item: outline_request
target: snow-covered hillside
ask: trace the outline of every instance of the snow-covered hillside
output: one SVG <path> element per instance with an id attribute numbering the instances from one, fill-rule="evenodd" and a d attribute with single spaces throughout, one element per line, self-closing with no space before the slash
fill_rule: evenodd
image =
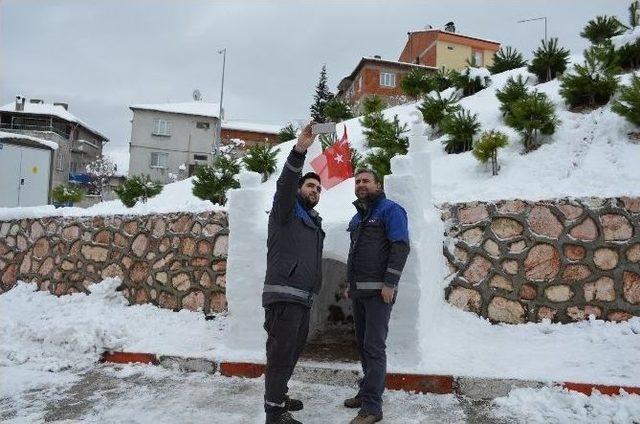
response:
<path id="1" fill-rule="evenodd" d="M 530 87 L 548 95 L 556 107 L 557 114 L 561 122 L 556 131 L 538 150 L 524 154 L 520 136 L 511 128 L 504 124 L 495 92 L 503 87 L 510 76 L 523 75 L 535 83 L 535 77 L 527 72 L 526 67 L 491 76 L 491 86 L 473 95 L 461 99 L 459 105 L 477 115 L 483 131 L 497 129 L 509 135 L 510 144 L 499 152 L 500 174 L 494 177 L 487 166 L 479 163 L 470 152 L 459 154 L 445 154 L 442 142 L 443 137 L 429 141 L 428 149 L 432 157 L 432 193 L 434 203 L 521 198 L 534 200 L 561 197 L 640 195 L 640 145 L 629 141 L 628 133 L 637 129 L 611 110 L 610 104 L 585 114 L 570 112 L 559 94 L 560 82 L 556 80 Z M 421 133 L 427 131 L 415 102 L 386 109 L 384 113 L 388 119 L 398 114 L 400 121 L 408 125 L 409 130 Z M 363 153 L 367 150 L 359 117 L 344 122 L 352 146 Z M 293 143 L 281 145 L 279 158 L 281 166 Z M 352 182 L 344 182 L 334 190 L 352 190 Z M 631 75 L 620 75 L 621 84 L 627 84 Z M 308 154 L 309 159 L 320 151 L 317 147 Z M 343 124 L 339 124 L 338 131 L 340 137 Z"/>

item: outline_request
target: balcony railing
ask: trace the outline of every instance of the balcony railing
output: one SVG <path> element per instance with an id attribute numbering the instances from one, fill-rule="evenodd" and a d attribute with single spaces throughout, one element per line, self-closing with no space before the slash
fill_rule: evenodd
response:
<path id="1" fill-rule="evenodd" d="M 57 134 L 63 138 L 68 140 L 69 136 L 68 131 L 54 126 L 42 124 L 32 125 L 28 124 L 14 123 L 0 123 L 0 129 L 8 130 L 25 131 L 37 131 L 52 132 Z"/>

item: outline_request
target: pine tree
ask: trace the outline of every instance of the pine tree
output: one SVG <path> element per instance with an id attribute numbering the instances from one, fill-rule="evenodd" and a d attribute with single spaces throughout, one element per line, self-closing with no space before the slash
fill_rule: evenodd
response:
<path id="1" fill-rule="evenodd" d="M 593 20 L 589 21 L 580 34 L 580 36 L 589 40 L 593 44 L 599 44 L 614 36 L 621 35 L 625 30 L 624 26 L 616 17 L 604 15 L 606 16 L 598 16 Z"/>
<path id="2" fill-rule="evenodd" d="M 618 59 L 618 63 L 624 71 L 629 71 L 640 68 L 640 39 L 629 43 L 627 43 L 616 50 L 615 52 Z"/>
<path id="3" fill-rule="evenodd" d="M 570 52 L 562 47 L 558 47 L 558 38 L 551 38 L 548 42 L 542 41 L 542 45 L 534 53 L 534 57 L 528 69 L 538 77 L 539 82 L 543 83 L 554 79 L 558 74 L 562 74 L 566 69 Z"/>
<path id="4" fill-rule="evenodd" d="M 391 173 L 390 164 L 391 158 L 399 154 L 403 155 L 407 153 L 408 145 L 408 138 L 402 135 L 407 131 L 407 124 L 401 125 L 397 115 L 390 121 L 385 119 L 381 111 L 375 111 L 366 115 L 361 119 L 361 123 L 364 128 L 363 134 L 365 135 L 367 141 L 367 145 L 372 148 L 372 152 L 364 160 L 368 165 L 382 177 Z"/>
<path id="5" fill-rule="evenodd" d="M 213 165 L 206 165 L 196 168 L 195 176 L 193 179 L 193 185 L 192 192 L 195 196 L 204 200 L 208 200 L 215 204 L 223 205 L 226 204 L 226 192 L 230 189 L 239 187 L 239 183 L 237 179 L 237 175 L 240 169 L 240 166 L 237 160 L 231 156 L 226 154 L 220 154 L 214 161 Z"/>
<path id="6" fill-rule="evenodd" d="M 471 150 L 473 146 L 473 138 L 480 128 L 480 124 L 477 119 L 478 115 L 472 114 L 464 108 L 459 111 L 451 114 L 445 117 L 441 124 L 443 132 L 448 136 L 443 142 L 445 146 L 445 151 L 450 154 L 465 152 Z"/>
<path id="7" fill-rule="evenodd" d="M 314 96 L 314 104 L 310 107 L 312 119 L 318 123 L 323 123 L 327 121 L 324 111 L 326 103 L 334 97 L 333 93 L 330 92 L 327 85 L 326 65 L 323 65 L 320 75 L 318 84 L 316 86 L 316 92 Z"/>
<path id="8" fill-rule="evenodd" d="M 318 136 L 321 146 L 321 148 L 323 152 L 328 148 L 332 146 L 337 140 L 337 134 L 334 132 L 331 133 L 321 134 Z"/>
<path id="9" fill-rule="evenodd" d="M 629 11 L 629 24 L 631 28 L 635 28 L 636 27 L 640 24 L 639 19 L 640 21 L 639 7 L 640 9 L 640 2 L 637 0 L 633 0 L 630 5 L 628 9 Z"/>
<path id="10" fill-rule="evenodd" d="M 378 176 L 382 177 L 391 174 L 391 169 L 390 162 L 393 156 L 390 152 L 385 150 L 381 148 L 373 148 L 367 155 L 364 162 L 368 168 L 372 169 Z"/>
<path id="11" fill-rule="evenodd" d="M 416 99 L 434 89 L 434 82 L 430 77 L 429 73 L 424 69 L 414 68 L 401 79 L 400 84 L 403 93 L 409 97 L 409 98 Z"/>
<path id="12" fill-rule="evenodd" d="M 133 207 L 139 201 L 145 204 L 147 200 L 155 196 L 161 192 L 163 188 L 162 184 L 156 181 L 152 181 L 149 175 L 137 175 L 126 179 L 122 185 L 114 189 L 116 194 L 125 206 L 129 208 Z"/>
<path id="13" fill-rule="evenodd" d="M 276 169 L 276 157 L 280 149 L 273 149 L 273 147 L 266 144 L 256 144 L 249 148 L 248 153 L 241 159 L 247 170 L 262 174 L 262 181 L 265 182 Z"/>
<path id="14" fill-rule="evenodd" d="M 437 134 L 441 132 L 440 124 L 445 117 L 450 114 L 458 111 L 460 107 L 457 103 L 459 99 L 455 93 L 443 98 L 440 92 L 435 92 L 437 93 L 425 96 L 423 101 L 417 108 L 422 114 L 424 122 L 432 127 L 434 134 Z"/>
<path id="15" fill-rule="evenodd" d="M 324 115 L 331 121 L 335 122 L 339 122 L 353 118 L 353 114 L 350 106 L 343 100 L 337 97 L 333 97 L 332 99 L 327 102 L 324 108 Z"/>
<path id="16" fill-rule="evenodd" d="M 385 100 L 381 97 L 377 95 L 369 95 L 364 98 L 362 102 L 362 106 L 365 116 L 373 113 L 382 111 L 386 108 L 386 104 Z"/>
<path id="17" fill-rule="evenodd" d="M 585 52 L 585 61 L 583 65 L 578 64 L 574 65 L 573 72 L 564 74 L 561 83 L 561 87 L 559 92 L 563 97 L 568 105 L 573 108 L 578 107 L 587 107 L 592 108 L 601 106 L 607 103 L 616 90 L 618 85 L 616 77 L 613 72 L 616 68 L 613 63 L 603 63 L 601 59 L 604 58 L 602 48 L 596 47 Z"/>
<path id="18" fill-rule="evenodd" d="M 284 142 L 295 139 L 297 136 L 297 132 L 295 128 L 292 123 L 288 123 L 285 127 L 282 128 L 278 134 L 278 137 L 281 142 Z"/>
<path id="19" fill-rule="evenodd" d="M 104 197 L 103 189 L 107 186 L 110 179 L 116 173 L 116 166 L 110 158 L 102 155 L 86 166 L 86 172 L 91 176 L 102 201 L 104 200 L 103 195 Z"/>
<path id="20" fill-rule="evenodd" d="M 499 148 L 505 147 L 508 143 L 508 137 L 501 132 L 492 130 L 493 131 L 483 132 L 479 139 L 475 144 L 473 150 L 473 154 L 480 162 L 485 163 L 491 160 L 492 175 L 497 175 L 499 168 L 497 158 L 497 152 Z"/>
<path id="21" fill-rule="evenodd" d="M 625 118 L 631 123 L 639 127 L 640 127 L 640 76 L 634 74 L 632 77 L 630 86 L 621 86 L 619 98 L 612 104 L 612 110 Z"/>
<path id="22" fill-rule="evenodd" d="M 441 92 L 453 86 L 453 81 L 454 77 L 458 73 L 455 71 L 450 71 L 442 68 L 429 76 L 432 81 L 433 90 Z"/>
<path id="23" fill-rule="evenodd" d="M 75 185 L 65 184 L 61 184 L 52 189 L 52 199 L 56 207 L 63 206 L 71 206 L 75 203 L 80 202 L 83 198 L 85 193 L 83 189 Z"/>
<path id="24" fill-rule="evenodd" d="M 461 90 L 462 90 L 463 96 L 470 96 L 485 88 L 489 85 L 489 77 L 478 75 L 477 68 L 467 67 L 461 72 L 452 73 L 453 77 L 452 78 L 453 86 Z"/>
<path id="25" fill-rule="evenodd" d="M 555 108 L 544 93 L 535 91 L 514 103 L 505 119 L 507 124 L 518 131 L 522 136 L 522 140 L 526 151 L 531 151 L 540 146 L 540 135 L 550 135 L 554 133 L 559 121 L 555 114 Z"/>
<path id="26" fill-rule="evenodd" d="M 500 89 L 496 90 L 496 96 L 501 104 L 500 109 L 504 118 L 510 113 L 511 106 L 517 101 L 527 96 L 528 92 L 526 83 L 528 82 L 521 75 L 518 75 L 517 78 L 509 77 L 506 83 L 500 91 Z"/>
<path id="27" fill-rule="evenodd" d="M 523 58 L 522 54 L 510 46 L 503 48 L 502 46 L 494 56 L 492 65 L 487 68 L 493 74 L 495 74 L 522 67 L 527 65 L 527 62 Z"/>

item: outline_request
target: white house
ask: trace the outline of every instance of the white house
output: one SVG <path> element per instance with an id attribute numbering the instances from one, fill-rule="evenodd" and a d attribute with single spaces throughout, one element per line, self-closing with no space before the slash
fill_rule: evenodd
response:
<path id="1" fill-rule="evenodd" d="M 209 163 L 214 149 L 214 141 L 219 123 L 219 107 L 217 103 L 195 102 L 156 104 L 142 104 L 129 106 L 133 113 L 131 138 L 129 152 L 129 176 L 147 174 L 154 180 L 166 183 L 170 181 L 172 175 L 186 174 L 191 175 L 196 165 Z"/>

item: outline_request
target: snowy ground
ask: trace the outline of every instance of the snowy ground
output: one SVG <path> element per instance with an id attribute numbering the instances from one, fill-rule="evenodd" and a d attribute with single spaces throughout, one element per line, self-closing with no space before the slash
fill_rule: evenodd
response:
<path id="1" fill-rule="evenodd" d="M 198 357 L 216 359 L 225 327 L 225 317 L 221 314 L 213 320 L 206 321 L 204 314 L 187 311 L 175 312 L 148 304 L 128 306 L 128 301 L 115 289 L 120 283 L 115 279 L 108 279 L 101 283 L 91 286 L 91 296 L 80 293 L 59 297 L 36 290 L 35 284 L 20 283 L 14 288 L 0 296 L 0 366 L 28 364 L 31 368 L 54 372 L 71 368 L 91 368 L 105 350 L 148 352 L 168 355 Z"/>
<path id="2" fill-rule="evenodd" d="M 24 366 L 0 367 L 3 380 L 0 396 L 0 421 L 8 423 L 28 423 L 45 422 L 68 423 L 76 422 L 97 423 L 261 423 L 265 421 L 262 410 L 263 379 L 230 378 L 200 373 L 186 373 L 150 366 L 97 366 L 89 371 L 70 370 L 53 373 L 31 370 Z M 613 397 L 595 395 L 590 397 L 553 388 L 537 389 L 516 389 L 509 396 L 489 401 L 475 401 L 452 395 L 422 395 L 388 390 L 384 397 L 384 423 L 479 423 L 613 423 L 628 424 L 640 422 L 640 397 L 626 394 Z M 354 388 L 292 381 L 289 393 L 305 402 L 305 410 L 293 414 L 307 424 L 347 422 L 356 413 L 341 406 L 342 401 L 353 394 Z"/>

